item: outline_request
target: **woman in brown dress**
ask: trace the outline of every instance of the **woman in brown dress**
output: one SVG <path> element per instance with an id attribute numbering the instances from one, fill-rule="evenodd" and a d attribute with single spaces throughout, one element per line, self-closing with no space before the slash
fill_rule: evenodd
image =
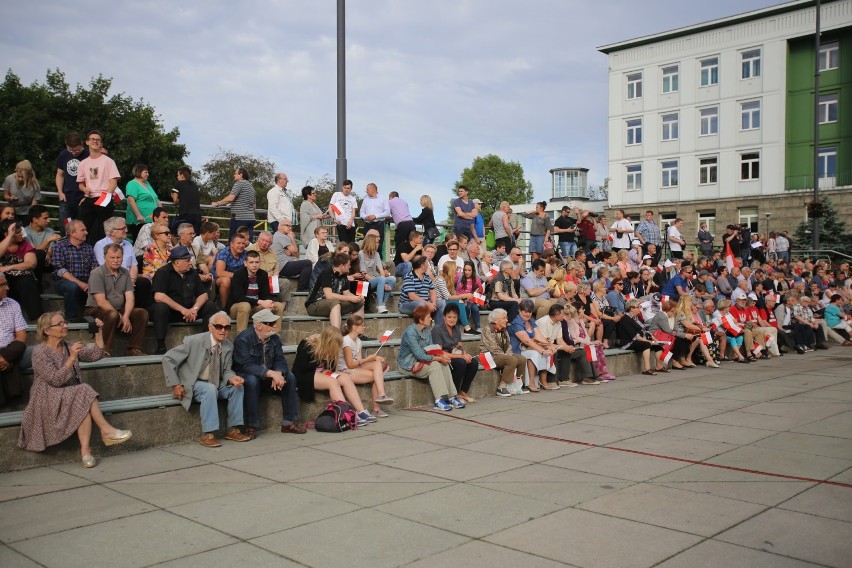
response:
<path id="1" fill-rule="evenodd" d="M 96 462 L 91 453 L 90 442 L 93 422 L 99 427 L 104 445 L 120 444 L 131 438 L 131 431 L 117 429 L 108 423 L 101 412 L 97 400 L 98 395 L 90 385 L 81 382 L 79 361 L 96 361 L 103 356 L 102 320 L 95 320 L 99 330 L 95 336 L 96 347 L 86 347 L 80 342 L 69 343 L 65 341 L 69 329 L 62 312 L 52 312 L 41 315 L 37 322 L 37 336 L 41 341 L 32 354 L 34 381 L 31 389 L 29 402 L 23 414 L 18 442 L 19 447 L 26 450 L 39 452 L 68 438 L 76 431 L 80 442 L 83 467 L 94 467 Z"/>

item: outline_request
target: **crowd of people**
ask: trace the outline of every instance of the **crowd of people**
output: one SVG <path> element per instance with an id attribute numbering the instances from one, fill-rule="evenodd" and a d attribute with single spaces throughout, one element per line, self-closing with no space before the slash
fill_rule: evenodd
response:
<path id="1" fill-rule="evenodd" d="M 126 356 L 144 356 L 145 330 L 150 320 L 168 386 L 187 409 L 193 399 L 201 403 L 201 445 L 220 446 L 217 400 L 227 399 L 226 440 L 244 442 L 255 438 L 260 425 L 259 396 L 268 392 L 280 397 L 283 411 L 281 432 L 305 433 L 297 400 L 312 401 L 318 389 L 351 404 L 361 427 L 388 415 L 381 407 L 393 403 L 383 387 L 388 364 L 379 354 L 364 355 L 365 312 L 385 313 L 399 283 L 398 312 L 413 318 L 400 339 L 396 366 L 408 375 L 429 380 L 436 410 L 450 411 L 478 401 L 470 394 L 480 368 L 499 370 L 497 396 L 506 397 L 612 381 L 604 350 L 617 347 L 637 353 L 646 376 L 704 365 L 717 369 L 725 361 L 748 363 L 788 353 L 828 348 L 828 339 L 851 346 L 849 263 L 834 268 L 825 263 L 791 259 L 788 235 L 751 236 L 747 227 L 729 224 L 719 244 L 703 224 L 691 251 L 678 218 L 662 231 L 650 210 L 636 227 L 619 209 L 611 226 L 602 215 L 566 206 L 553 222 L 543 201 L 523 217 L 531 220 L 528 259 L 517 245 L 522 228 L 514 225 L 510 203 L 502 202 L 486 222 L 480 200 L 470 198 L 468 187 L 458 186 L 452 228 L 442 232 L 436 225 L 431 197 L 422 196 L 417 218 L 396 191 L 383 196 L 375 183 L 368 183 L 360 205 L 348 179 L 324 209 L 313 187 L 304 187 L 298 213 L 287 190 L 288 176 L 279 172 L 267 196 L 267 230 L 254 233 L 257 217 L 254 189 L 244 168 L 235 169 L 231 192 L 212 207 L 231 207 L 227 245 L 220 243 L 220 226 L 202 217 L 199 190 L 188 167 L 179 168 L 171 195 L 179 213 L 170 216 L 148 181 L 148 167 L 137 164 L 123 194 L 117 188 L 119 172 L 103 148 L 103 134 L 92 130 L 84 141 L 72 133 L 57 161 L 56 185 L 60 201 L 60 230 L 53 230 L 30 163 L 21 161 L 3 186 L 10 205 L 0 211 L 0 322 L 0 404 L 23 394 L 19 364 L 27 360 L 26 319 L 38 322 L 39 348 L 53 349 L 34 366 L 35 378 L 18 445 L 38 452 L 78 431 L 84 466 L 94 466 L 89 440 L 93 421 L 107 443 L 121 443 L 131 434 L 111 427 L 98 410 L 95 391 L 80 384 L 79 361 L 110 357 L 116 333 L 128 334 Z M 305 293 L 307 314 L 328 320 L 328 327 L 299 341 L 292 370 L 288 368 L 279 331 L 294 289 Z M 66 341 L 68 322 L 92 321 L 97 349 Z M 64 301 L 64 313 L 42 313 L 41 284 L 49 277 Z M 168 330 L 176 322 L 198 322 L 207 329 L 168 349 Z M 390 224 L 395 225 L 393 259 L 384 257 Z M 63 424 L 46 424 L 51 407 L 63 408 Z M 371 385 L 372 400 L 364 404 L 356 385 Z M 114 215 L 115 203 L 126 199 L 125 215 Z M 475 350 L 465 349 L 464 336 L 479 343 Z M 238 335 L 232 343 L 227 337 L 234 324 Z M 487 246 L 487 230 L 493 231 L 493 246 Z"/>

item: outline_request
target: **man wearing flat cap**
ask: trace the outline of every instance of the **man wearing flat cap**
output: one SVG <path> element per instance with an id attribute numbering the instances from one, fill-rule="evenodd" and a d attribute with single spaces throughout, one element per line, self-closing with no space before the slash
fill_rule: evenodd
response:
<path id="1" fill-rule="evenodd" d="M 234 342 L 234 369 L 244 380 L 244 403 L 245 435 L 255 439 L 260 425 L 260 404 L 259 399 L 262 394 L 271 394 L 280 398 L 282 409 L 282 417 L 281 433 L 306 434 L 306 428 L 299 421 L 295 376 L 289 371 L 284 355 L 282 342 L 278 334 L 280 317 L 268 309 L 262 309 L 251 316 L 252 326 L 239 333 Z"/>
<path id="2" fill-rule="evenodd" d="M 169 263 L 156 271 L 152 282 L 153 302 L 151 308 L 151 317 L 157 342 L 156 354 L 164 354 L 166 350 L 165 340 L 169 323 L 178 321 L 193 322 L 200 319 L 206 325 L 208 318 L 219 310 L 214 303 L 208 300 L 208 296 L 198 274 L 191 266 L 191 254 L 185 246 L 177 246 L 170 251 Z"/>

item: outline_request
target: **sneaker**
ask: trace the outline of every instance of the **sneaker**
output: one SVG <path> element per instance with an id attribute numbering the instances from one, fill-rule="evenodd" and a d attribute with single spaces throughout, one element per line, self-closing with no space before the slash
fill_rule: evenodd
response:
<path id="1" fill-rule="evenodd" d="M 436 410 L 447 411 L 451 411 L 453 406 L 443 399 L 439 399 L 435 401 L 434 408 Z"/>
<path id="2" fill-rule="evenodd" d="M 501 397 L 511 397 L 512 395 L 506 387 L 502 388 L 498 388 L 496 392 L 496 396 Z"/>
<path id="3" fill-rule="evenodd" d="M 367 426 L 369 423 L 368 421 L 360 417 L 360 415 L 356 415 L 356 427 L 359 428 Z"/>
<path id="4" fill-rule="evenodd" d="M 373 423 L 377 421 L 377 420 L 378 419 L 367 411 L 366 410 L 359 412 L 357 415 L 359 419 L 362 419 L 369 423 Z"/>
<path id="5" fill-rule="evenodd" d="M 449 402 L 453 407 L 458 408 L 463 408 L 466 406 L 465 403 L 460 400 L 457 396 L 454 396 L 449 399 Z"/>
<path id="6" fill-rule="evenodd" d="M 481 335 L 481 331 L 478 329 L 473 329 L 469 330 L 464 333 L 476 335 Z"/>
<path id="7" fill-rule="evenodd" d="M 600 381 L 593 379 L 583 379 L 581 383 L 583 385 L 596 385 L 600 384 Z"/>
<path id="8" fill-rule="evenodd" d="M 531 392 L 528 386 L 522 386 L 520 390 L 521 392 L 521 394 L 528 394 Z"/>
<path id="9" fill-rule="evenodd" d="M 374 410 L 372 414 L 374 417 L 379 418 L 385 418 L 389 416 L 389 414 L 381 409 L 380 407 L 378 410 Z"/>
<path id="10" fill-rule="evenodd" d="M 379 305 L 377 308 L 377 312 L 381 314 L 389 313 L 388 312 L 389 310 L 388 309 L 385 305 Z"/>
<path id="11" fill-rule="evenodd" d="M 394 399 L 390 397 L 385 394 L 375 399 L 375 402 L 381 405 L 393 404 L 394 403 Z"/>

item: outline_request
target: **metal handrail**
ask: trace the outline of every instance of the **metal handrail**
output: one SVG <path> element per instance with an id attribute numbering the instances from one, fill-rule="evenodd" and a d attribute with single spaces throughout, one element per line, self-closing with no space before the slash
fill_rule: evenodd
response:
<path id="1" fill-rule="evenodd" d="M 822 253 L 827 253 L 838 256 L 848 259 L 852 260 L 852 255 L 831 249 L 801 249 L 799 250 L 791 250 L 791 254 L 794 253 L 801 255 L 815 254 Z"/>

